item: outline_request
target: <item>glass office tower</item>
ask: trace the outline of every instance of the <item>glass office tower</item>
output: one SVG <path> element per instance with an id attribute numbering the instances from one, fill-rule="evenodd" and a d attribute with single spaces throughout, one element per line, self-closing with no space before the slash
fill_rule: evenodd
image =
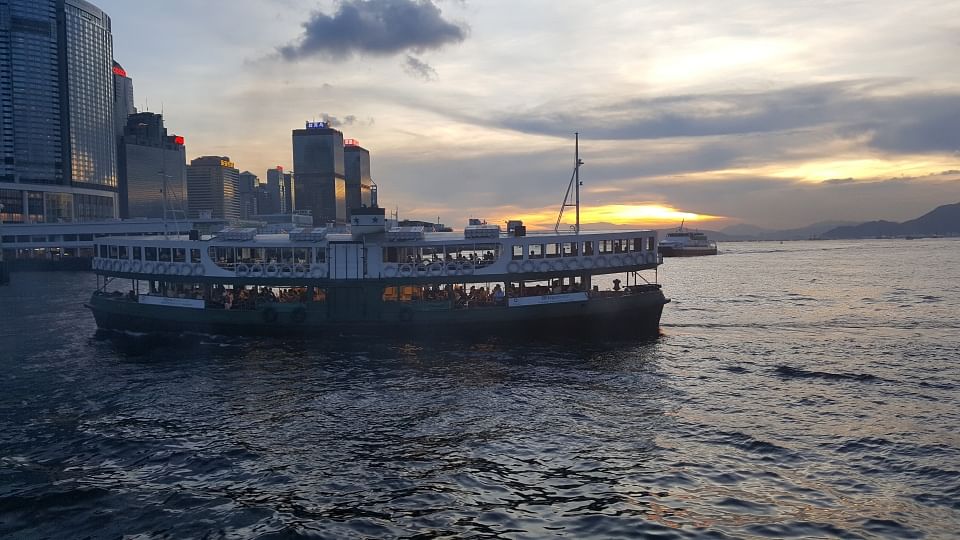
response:
<path id="1" fill-rule="evenodd" d="M 294 189 L 296 205 L 299 210 L 309 210 L 316 225 L 321 226 L 333 222 L 342 224 L 347 220 L 343 138 L 342 132 L 331 128 L 324 122 L 307 122 L 305 129 L 293 130 Z"/>

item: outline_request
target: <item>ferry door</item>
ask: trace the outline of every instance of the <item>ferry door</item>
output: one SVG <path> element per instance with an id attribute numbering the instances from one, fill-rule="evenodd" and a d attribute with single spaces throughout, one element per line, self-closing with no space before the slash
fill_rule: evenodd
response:
<path id="1" fill-rule="evenodd" d="M 329 266 L 331 279 L 359 279 L 364 277 L 365 273 L 365 265 L 363 243 L 348 242 L 336 243 L 332 242 L 329 244 L 330 250 L 330 257 Z"/>

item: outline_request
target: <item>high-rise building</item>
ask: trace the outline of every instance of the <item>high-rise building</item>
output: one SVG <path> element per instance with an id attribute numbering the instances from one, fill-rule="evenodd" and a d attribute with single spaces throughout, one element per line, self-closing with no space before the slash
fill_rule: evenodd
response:
<path id="1" fill-rule="evenodd" d="M 238 196 L 240 207 L 240 219 L 249 219 L 259 213 L 258 208 L 257 191 L 260 184 L 259 179 L 256 175 L 248 171 L 244 171 L 239 174 Z"/>
<path id="2" fill-rule="evenodd" d="M 293 172 L 284 172 L 282 176 L 281 189 L 281 201 L 282 213 L 287 214 L 292 214 L 296 208 L 296 200 L 294 178 Z"/>
<path id="3" fill-rule="evenodd" d="M 188 218 L 200 218 L 201 212 L 210 211 L 212 218 L 235 220 L 240 218 L 239 182 L 239 171 L 228 156 L 204 156 L 192 160 L 187 169 L 187 180 Z"/>
<path id="4" fill-rule="evenodd" d="M 16 223 L 92 220 L 116 217 L 118 209 L 117 192 L 118 184 L 112 77 L 113 53 L 110 18 L 96 6 L 83 0 L 0 0 L 0 159 L 0 204 L 4 205 L 1 221 Z"/>
<path id="5" fill-rule="evenodd" d="M 186 163 L 184 137 L 168 134 L 160 114 L 143 112 L 129 115 L 122 137 L 119 156 L 120 187 L 120 218 L 148 218 L 183 219 L 187 207 L 186 192 Z"/>
<path id="6" fill-rule="evenodd" d="M 297 208 L 301 210 L 309 210 L 312 214 L 314 223 L 320 226 L 331 222 L 344 223 L 346 219 L 346 196 L 344 166 L 343 133 L 329 127 L 326 122 L 307 122 L 305 129 L 293 130 L 294 189 Z"/>
<path id="7" fill-rule="evenodd" d="M 134 104 L 133 84 L 132 80 L 120 64 L 114 61 L 112 66 L 113 82 L 114 123 L 116 130 L 116 136 L 118 140 L 123 136 L 127 123 L 128 116 L 136 112 Z"/>
<path id="8" fill-rule="evenodd" d="M 284 200 L 284 194 L 285 185 L 283 180 L 284 174 L 283 167 L 278 165 L 277 167 L 267 170 L 266 177 L 266 183 L 261 197 L 264 203 L 258 207 L 260 214 L 278 214 L 285 213 Z"/>
<path id="9" fill-rule="evenodd" d="M 373 195 L 373 183 L 370 170 L 370 156 L 369 151 L 362 147 L 356 139 L 345 139 L 344 144 L 345 178 L 346 194 L 346 205 L 348 217 L 353 209 L 357 208 L 374 206 Z"/>

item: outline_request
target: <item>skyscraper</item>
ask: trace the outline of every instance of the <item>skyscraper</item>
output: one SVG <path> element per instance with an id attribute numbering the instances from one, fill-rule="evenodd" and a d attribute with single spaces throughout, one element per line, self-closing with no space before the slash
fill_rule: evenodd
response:
<path id="1" fill-rule="evenodd" d="M 282 199 L 281 201 L 282 213 L 289 214 L 293 213 L 296 208 L 296 201 L 294 180 L 292 172 L 286 172 L 282 175 L 281 190 Z"/>
<path id="2" fill-rule="evenodd" d="M 326 122 L 307 122 L 305 129 L 293 130 L 294 189 L 296 202 L 298 209 L 311 211 L 314 222 L 319 226 L 329 222 L 344 223 L 346 219 L 346 197 L 344 167 L 343 134 L 339 131 L 329 127 Z"/>
<path id="3" fill-rule="evenodd" d="M 239 213 L 240 219 L 249 219 L 258 214 L 257 188 L 260 184 L 259 179 L 254 173 L 247 171 L 239 173 L 238 192 L 238 196 L 240 208 Z"/>
<path id="4" fill-rule="evenodd" d="M 111 218 L 117 215 L 117 190 L 116 126 L 114 122 L 112 69 L 113 56 L 110 18 L 94 5 L 82 0 L 0 0 L 0 175 L 0 204 L 4 205 L 2 220 L 6 222 L 47 222 Z"/>
<path id="5" fill-rule="evenodd" d="M 234 163 L 226 156 L 204 156 L 192 160 L 187 170 L 187 179 L 188 217 L 199 218 L 202 211 L 210 211 L 213 218 L 235 220 L 240 218 L 239 182 L 239 170 L 235 168 Z"/>
<path id="6" fill-rule="evenodd" d="M 186 166 L 184 137 L 168 134 L 160 114 L 145 112 L 130 115 L 124 130 L 119 155 L 120 191 L 120 218 L 183 218 L 187 208 L 186 191 Z M 166 183 L 166 204 L 163 196 Z"/>
<path id="7" fill-rule="evenodd" d="M 119 143 L 119 138 L 123 136 L 124 130 L 127 125 L 127 117 L 136 112 L 134 104 L 133 84 L 132 80 L 120 64 L 114 61 L 112 66 L 113 82 L 114 124 L 116 127 L 116 135 Z"/>
<path id="8" fill-rule="evenodd" d="M 266 175 L 266 183 L 264 186 L 264 192 L 261 199 L 265 202 L 257 208 L 260 214 L 277 214 L 284 213 L 284 188 L 285 190 L 283 166 L 279 166 L 267 170 Z"/>
<path id="9" fill-rule="evenodd" d="M 353 209 L 373 206 L 372 193 L 373 183 L 370 170 L 370 156 L 369 151 L 363 148 L 356 139 L 345 139 L 344 144 L 345 176 L 346 196 L 346 206 L 348 218 Z"/>

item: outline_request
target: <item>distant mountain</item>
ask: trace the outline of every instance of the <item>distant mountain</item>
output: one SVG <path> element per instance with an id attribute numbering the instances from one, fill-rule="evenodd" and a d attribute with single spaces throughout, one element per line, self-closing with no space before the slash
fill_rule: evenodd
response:
<path id="1" fill-rule="evenodd" d="M 941 206 L 918 218 L 901 223 L 892 222 L 883 220 L 866 222 L 858 225 L 837 227 L 823 233 L 822 238 L 841 239 L 903 236 L 960 235 L 960 203 Z"/>
<path id="2" fill-rule="evenodd" d="M 734 225 L 723 229 L 722 232 L 734 240 L 803 240 L 820 237 L 823 233 L 836 227 L 855 224 L 856 222 L 832 220 L 819 222 L 800 228 L 778 230 L 761 228 L 753 225 L 745 224 Z"/>

